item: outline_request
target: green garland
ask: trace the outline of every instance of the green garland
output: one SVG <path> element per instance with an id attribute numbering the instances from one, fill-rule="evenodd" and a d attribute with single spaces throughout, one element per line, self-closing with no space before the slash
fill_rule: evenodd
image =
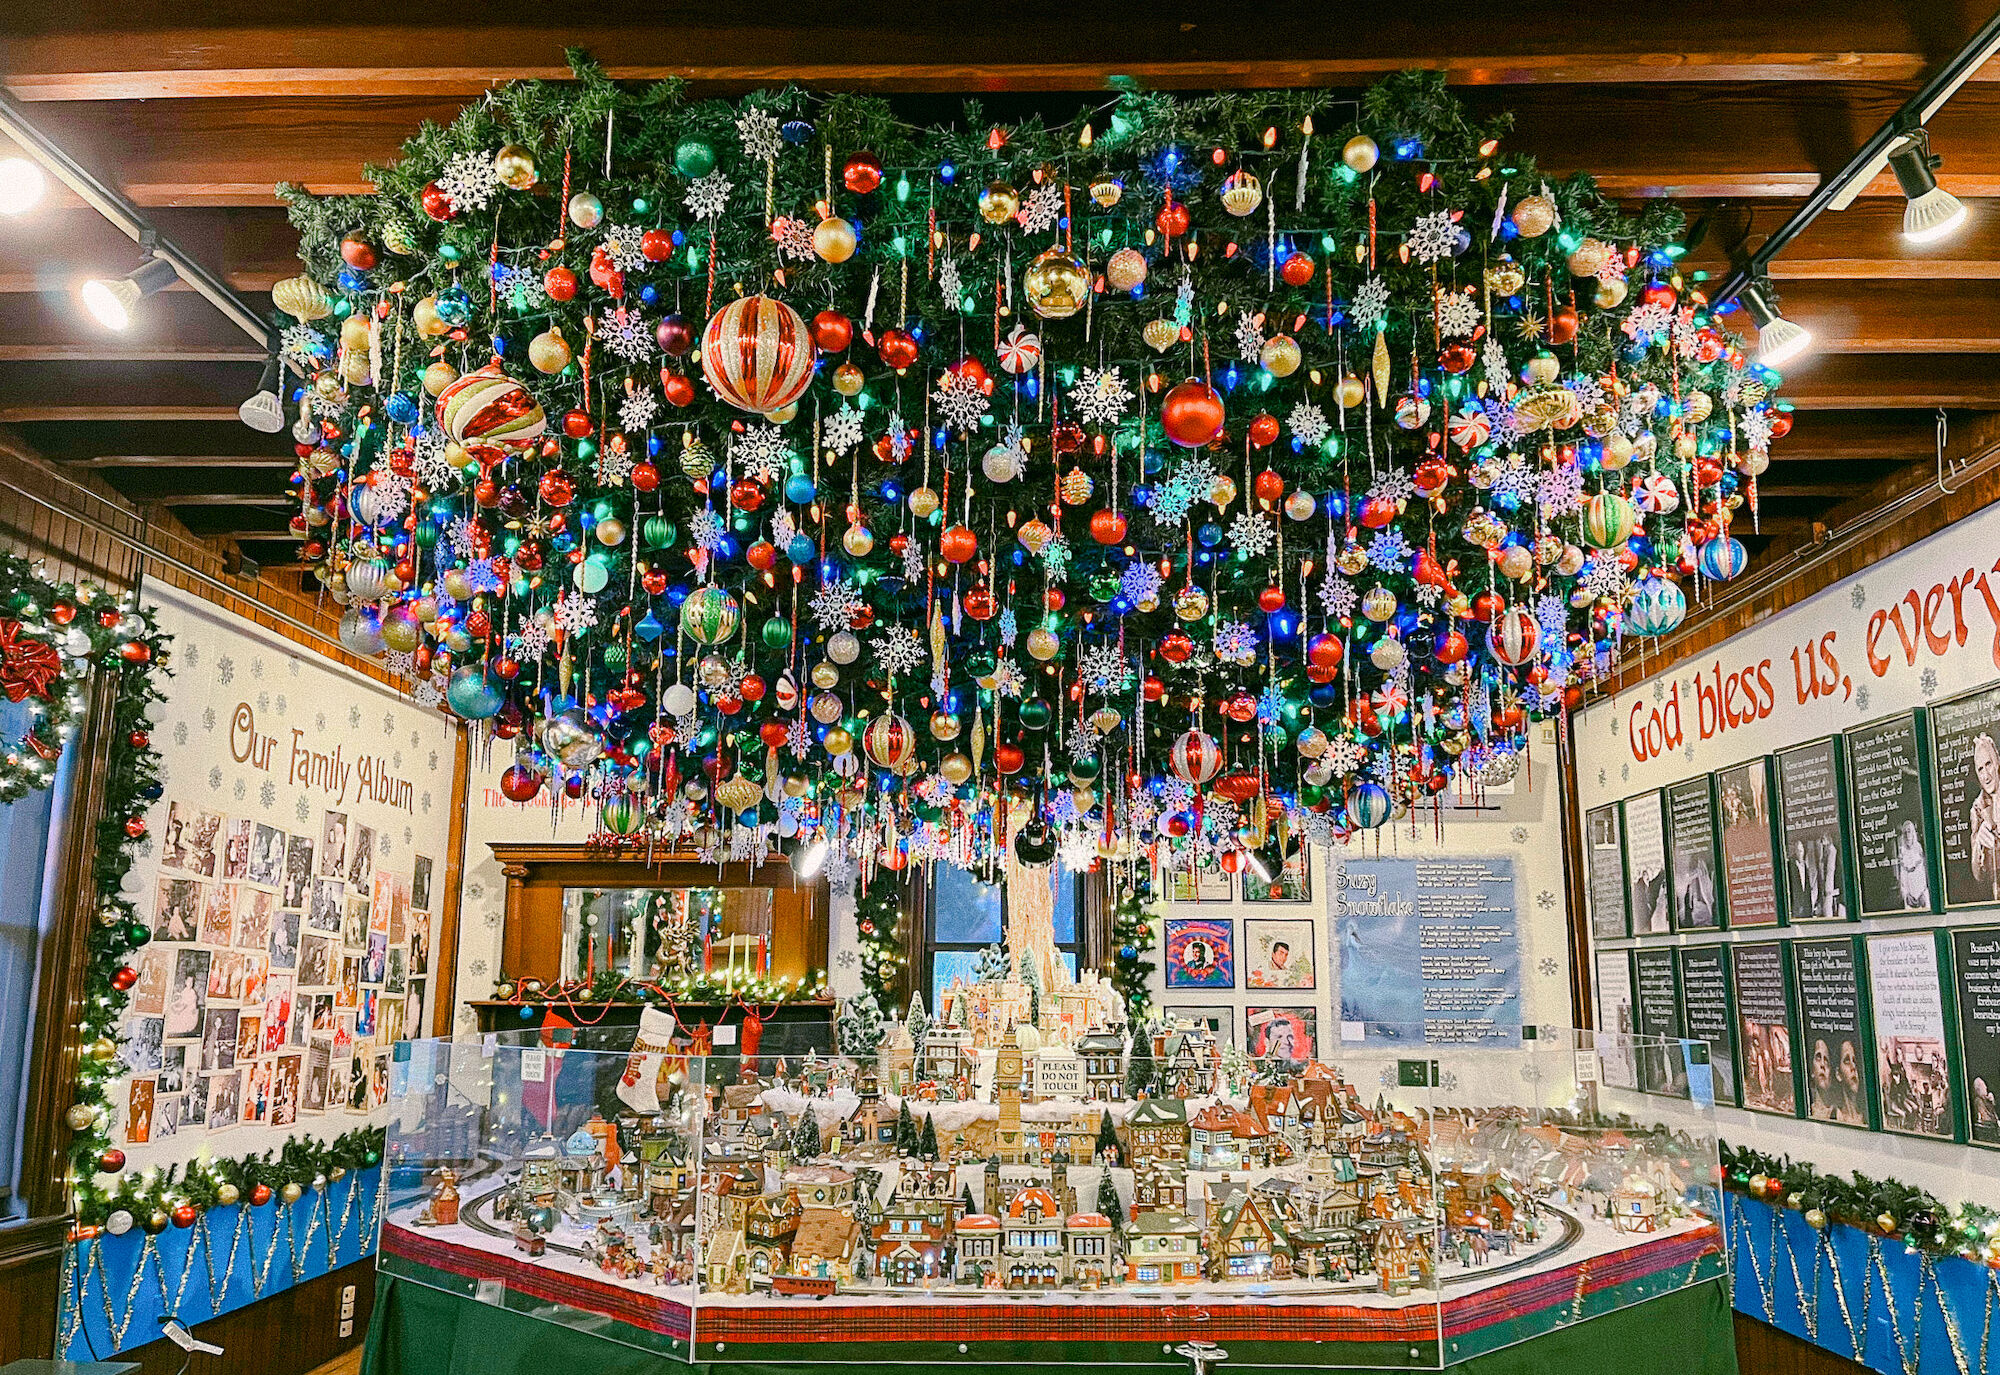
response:
<path id="1" fill-rule="evenodd" d="M 1818 1230 L 1835 1221 L 1877 1235 L 1901 1240 L 1909 1248 L 1940 1257 L 1955 1257 L 1990 1265 L 2000 1265 L 2000 1210 L 1970 1201 L 1948 1206 L 1926 1190 L 1894 1180 L 1878 1180 L 1855 1171 L 1847 1180 L 1822 1173 L 1808 1162 L 1795 1162 L 1788 1156 L 1776 1157 L 1749 1147 L 1731 1148 L 1725 1141 L 1720 1147 L 1724 1186 L 1765 1203 L 1801 1211 L 1809 1225 Z"/>
<path id="2" fill-rule="evenodd" d="M 613 971 L 600 971 L 590 979 L 547 985 L 536 979 L 507 980 L 495 987 L 495 999 L 528 1007 L 572 1003 L 602 1003 L 667 1006 L 679 1001 L 726 1003 L 739 1000 L 753 1004 L 776 1004 L 826 997 L 824 971 L 814 971 L 801 981 L 771 977 L 731 979 L 699 973 L 687 978 L 639 981 Z"/>
<path id="3" fill-rule="evenodd" d="M 1151 1014 L 1151 998 L 1149 979 L 1156 965 L 1145 957 L 1155 946 L 1158 938 L 1156 921 L 1149 909 L 1152 896 L 1150 880 L 1142 872 L 1131 892 L 1119 900 L 1113 910 L 1112 941 L 1113 947 L 1112 984 L 1123 1000 L 1128 1025 L 1136 1029 L 1146 1026 Z"/>
<path id="4" fill-rule="evenodd" d="M 89 1211 L 79 1217 L 84 1226 L 102 1225 L 117 1235 L 135 1226 L 156 1235 L 170 1224 L 186 1227 L 209 1208 L 245 1203 L 261 1207 L 275 1199 L 295 1203 L 305 1192 L 342 1178 L 348 1171 L 375 1167 L 382 1162 L 386 1133 L 381 1126 L 352 1130 L 328 1143 L 294 1135 L 276 1151 L 173 1165 L 161 1170 L 126 1172 L 114 1188 L 93 1197 Z"/>

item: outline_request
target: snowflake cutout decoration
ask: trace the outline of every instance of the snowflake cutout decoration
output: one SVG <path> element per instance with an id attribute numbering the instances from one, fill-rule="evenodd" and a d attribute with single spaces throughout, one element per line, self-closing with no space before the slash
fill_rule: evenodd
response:
<path id="1" fill-rule="evenodd" d="M 939 264 L 938 275 L 938 288 L 941 296 L 948 302 L 958 301 L 962 288 L 961 276 L 955 259 L 947 253 Z"/>
<path id="2" fill-rule="evenodd" d="M 411 484 L 408 479 L 384 466 L 371 472 L 371 484 L 375 491 L 380 515 L 379 524 L 386 524 L 398 520 L 409 508 Z"/>
<path id="3" fill-rule="evenodd" d="M 1216 625 L 1213 639 L 1215 653 L 1220 660 L 1241 664 L 1254 663 L 1257 646 L 1257 637 L 1251 626 L 1243 622 L 1221 620 Z"/>
<path id="4" fill-rule="evenodd" d="M 1535 488 L 1537 475 L 1527 468 L 1517 456 L 1513 461 L 1505 465 L 1495 477 L 1490 489 L 1495 498 L 1508 500 L 1517 504 L 1531 495 Z"/>
<path id="5" fill-rule="evenodd" d="M 863 605 L 863 600 L 856 588 L 844 578 L 837 578 L 824 583 L 808 603 L 816 624 L 823 632 L 848 628 L 854 612 Z"/>
<path id="6" fill-rule="evenodd" d="M 621 273 L 636 273 L 644 270 L 648 262 L 642 251 L 642 230 L 634 226 L 606 224 L 602 227 L 600 247 L 612 265 Z"/>
<path id="7" fill-rule="evenodd" d="M 997 624 L 1000 638 L 1003 646 L 1010 648 L 1015 644 L 1018 637 L 1018 622 L 1011 604 L 1003 610 Z"/>
<path id="8" fill-rule="evenodd" d="M 658 412 L 658 399 L 649 391 L 636 389 L 626 395 L 619 405 L 619 420 L 621 427 L 627 430 L 644 430 L 652 424 Z"/>
<path id="9" fill-rule="evenodd" d="M 1427 264 L 1452 256 L 1458 245 L 1458 227 L 1452 215 L 1449 211 L 1440 211 L 1419 217 L 1408 235 L 1407 243 L 1412 259 Z"/>
<path id="10" fill-rule="evenodd" d="M 1772 436 L 1772 420 L 1768 414 L 1760 409 L 1744 413 L 1739 429 L 1747 445 L 1753 452 L 1762 453 L 1768 451 Z"/>
<path id="11" fill-rule="evenodd" d="M 1066 577 L 1073 553 L 1070 543 L 1065 535 L 1058 533 L 1043 547 L 1041 557 L 1049 577 L 1058 581 Z"/>
<path id="12" fill-rule="evenodd" d="M 1170 776 L 1161 780 L 1159 792 L 1161 808 L 1168 814 L 1186 811 L 1192 807 L 1195 795 L 1193 785 L 1177 776 Z"/>
<path id="13" fill-rule="evenodd" d="M 1511 369 L 1504 346 L 1496 336 L 1489 334 L 1482 349 L 1481 365 L 1488 385 L 1496 391 L 1504 391 L 1510 380 Z"/>
<path id="14" fill-rule="evenodd" d="M 1163 526 L 1177 526 L 1185 523 L 1194 504 L 1209 495 L 1215 488 L 1216 474 L 1211 461 L 1204 455 L 1195 455 L 1183 460 L 1172 479 L 1155 486 L 1151 506 L 1153 518 Z"/>
<path id="15" fill-rule="evenodd" d="M 615 485 L 623 482 L 630 474 L 634 466 L 634 461 L 628 452 L 619 448 L 607 447 L 598 456 L 596 470 L 600 480 Z"/>
<path id="16" fill-rule="evenodd" d="M 557 626 L 569 633 L 577 633 L 597 625 L 598 614 L 594 601 L 583 593 L 572 591 L 564 594 L 558 598 L 553 608 L 553 617 Z"/>
<path id="17" fill-rule="evenodd" d="M 1367 548 L 1367 555 L 1370 565 L 1382 572 L 1400 572 L 1406 569 L 1412 556 L 1413 551 L 1401 531 L 1393 528 L 1385 528 L 1376 535 Z"/>
<path id="18" fill-rule="evenodd" d="M 1305 446 L 1315 446 L 1324 442 L 1331 432 L 1331 426 L 1323 410 L 1316 402 L 1302 400 L 1293 407 L 1287 418 L 1287 424 L 1295 439 Z"/>
<path id="19" fill-rule="evenodd" d="M 1023 695 L 1026 683 L 1025 675 L 1017 663 L 1011 659 L 1002 659 L 996 666 L 992 676 L 996 692 L 1003 697 L 1018 698 Z"/>
<path id="20" fill-rule="evenodd" d="M 825 419 L 822 429 L 822 441 L 826 448 L 837 454 L 843 454 L 860 442 L 863 436 L 863 423 L 861 413 L 850 406 L 843 405 L 841 409 Z"/>
<path id="21" fill-rule="evenodd" d="M 1094 646 L 1084 651 L 1079 662 L 1079 674 L 1087 691 L 1108 695 L 1114 695 L 1128 689 L 1133 676 L 1130 664 L 1124 653 L 1115 645 L 1106 644 Z"/>
<path id="22" fill-rule="evenodd" d="M 786 726 L 786 747 L 795 758 L 803 759 L 812 745 L 810 731 L 803 717 L 795 717 Z"/>
<path id="23" fill-rule="evenodd" d="M 909 457 L 912 442 L 910 432 L 899 411 L 893 411 L 889 417 L 888 428 L 892 461 L 900 463 Z"/>
<path id="24" fill-rule="evenodd" d="M 1233 520 L 1228 530 L 1229 543 L 1238 555 L 1248 558 L 1261 558 L 1270 551 L 1276 541 L 1276 530 L 1258 513 L 1246 509 Z"/>
<path id="25" fill-rule="evenodd" d="M 432 429 L 416 430 L 412 436 L 413 470 L 418 479 L 428 488 L 434 490 L 448 486 L 458 473 L 445 459 L 447 441 L 441 432 Z"/>
<path id="26" fill-rule="evenodd" d="M 745 109 L 734 123 L 746 157 L 756 161 L 769 161 L 777 157 L 783 146 L 779 122 L 769 111 L 757 108 Z"/>
<path id="27" fill-rule="evenodd" d="M 1329 616 L 1343 620 L 1352 616 L 1358 603 L 1358 594 L 1350 580 L 1336 573 L 1329 573 L 1322 585 L 1319 596 L 1323 608 Z"/>
<path id="28" fill-rule="evenodd" d="M 517 658 L 529 661 L 539 660 L 545 655 L 550 645 L 550 635 L 547 623 L 538 617 L 525 623 L 513 639 Z"/>
<path id="29" fill-rule="evenodd" d="M 714 510 L 705 508 L 694 514 L 689 523 L 689 535 L 696 549 L 711 553 L 718 552 L 725 546 L 727 538 L 727 524 Z"/>
<path id="30" fill-rule="evenodd" d="M 477 551 L 479 544 L 479 527 L 467 517 L 458 516 L 451 519 L 444 531 L 445 542 L 460 559 L 470 559 Z"/>
<path id="31" fill-rule="evenodd" d="M 733 185 L 719 169 L 693 181 L 684 198 L 687 209 L 696 219 L 716 219 L 726 208 Z"/>
<path id="32" fill-rule="evenodd" d="M 1641 344 L 1649 344 L 1671 327 L 1671 314 L 1665 306 L 1655 303 L 1645 303 L 1633 309 L 1622 323 L 1621 328 L 1628 337 Z"/>
<path id="33" fill-rule="evenodd" d="M 914 629 L 899 626 L 893 627 L 873 640 L 873 649 L 880 667 L 892 675 L 906 675 L 922 663 L 926 656 L 921 637 Z"/>
<path id="34" fill-rule="evenodd" d="M 426 709 L 438 707 L 444 700 L 443 693 L 434 679 L 427 679 L 418 683 L 412 693 L 412 701 L 417 707 Z"/>
<path id="35" fill-rule="evenodd" d="M 731 439 L 732 456 L 741 464 L 744 476 L 763 483 L 773 482 L 784 475 L 792 454 L 781 431 L 774 425 L 752 426 Z"/>
<path id="36" fill-rule="evenodd" d="M 653 332 L 635 313 L 621 311 L 597 317 L 595 334 L 608 350 L 626 362 L 637 365 L 648 363 L 654 355 L 656 345 Z"/>
<path id="37" fill-rule="evenodd" d="M 437 186 L 447 196 L 458 211 L 484 210 L 500 185 L 493 154 L 470 150 L 450 158 L 436 180 Z"/>
<path id="38" fill-rule="evenodd" d="M 1081 385 L 1071 398 L 1080 419 L 1086 423 L 1113 425 L 1122 417 L 1134 396 L 1118 369 L 1114 366 L 1105 369 L 1083 368 Z"/>
<path id="39" fill-rule="evenodd" d="M 1603 387 L 1594 376 L 1577 375 L 1564 379 L 1563 384 L 1575 397 L 1581 409 L 1586 413 L 1594 412 L 1604 407 L 1606 399 Z"/>
<path id="40" fill-rule="evenodd" d="M 1446 337 L 1470 337 L 1480 326 L 1480 313 L 1477 302 L 1467 293 L 1441 290 L 1438 294 L 1437 317 L 1439 332 Z"/>
<path id="41" fill-rule="evenodd" d="M 1365 500 L 1370 503 L 1381 501 L 1392 503 L 1402 503 L 1412 498 L 1415 493 L 1414 479 L 1402 469 L 1390 469 L 1384 471 L 1368 489 Z"/>
<path id="42" fill-rule="evenodd" d="M 1545 593 L 1536 600 L 1534 607 L 1534 617 L 1543 636 L 1558 640 L 1566 633 L 1568 618 L 1568 606 L 1563 598 L 1552 593 Z"/>
<path id="43" fill-rule="evenodd" d="M 1624 569 L 1613 559 L 1607 557 L 1594 560 L 1580 580 L 1580 585 L 1594 596 L 1605 598 L 1615 598 L 1625 590 L 1627 579 Z"/>
<path id="44" fill-rule="evenodd" d="M 771 234 L 783 257 L 801 261 L 812 260 L 816 255 L 814 244 L 814 225 L 802 218 L 782 216 L 773 221 Z"/>
<path id="45" fill-rule="evenodd" d="M 507 264 L 495 264 L 491 276 L 497 296 L 507 301 L 518 314 L 543 309 L 548 303 L 548 296 L 541 276 L 529 269 Z"/>
<path id="46" fill-rule="evenodd" d="M 1054 227 L 1061 213 L 1063 198 L 1063 187 L 1051 178 L 1038 187 L 1025 199 L 1017 213 L 1017 218 L 1024 231 L 1031 234 L 1040 233 Z"/>
<path id="47" fill-rule="evenodd" d="M 1539 475 L 1536 484 L 1536 501 L 1546 515 L 1553 517 L 1571 514 L 1581 508 L 1585 477 L 1579 465 L 1559 464 Z"/>
<path id="48" fill-rule="evenodd" d="M 288 326 L 281 335 L 281 351 L 286 360 L 296 364 L 307 364 L 330 357 L 332 351 L 330 341 L 311 326 L 301 323 Z"/>
<path id="49" fill-rule="evenodd" d="M 940 374 L 937 390 L 932 394 L 940 416 L 946 425 L 962 434 L 969 434 L 987 414 L 990 403 L 978 383 L 972 379 L 957 373 L 947 371 Z"/>
<path id="50" fill-rule="evenodd" d="M 902 568 L 905 581 L 914 584 L 924 581 L 926 566 L 925 552 L 917 540 L 911 539 L 905 545 L 902 556 Z"/>
<path id="51" fill-rule="evenodd" d="M 1120 580 L 1121 594 L 1129 601 L 1136 605 L 1149 603 L 1157 598 L 1162 584 L 1162 578 L 1156 566 L 1146 560 L 1134 559 L 1126 565 Z"/>
<path id="52" fill-rule="evenodd" d="M 1338 735 L 1329 740 L 1327 748 L 1323 756 L 1336 775 L 1347 775 L 1358 771 L 1368 759 L 1369 751 L 1362 743 L 1346 735 Z"/>
<path id="53" fill-rule="evenodd" d="M 1239 312 L 1234 337 L 1239 359 L 1256 363 L 1259 359 L 1264 340 L 1262 322 L 1255 313 L 1246 310 Z"/>
<path id="54" fill-rule="evenodd" d="M 1360 328 L 1374 324 L 1383 319 L 1387 312 L 1389 301 L 1389 292 L 1385 283 L 1378 277 L 1371 277 L 1356 293 L 1348 312 L 1350 320 Z"/>

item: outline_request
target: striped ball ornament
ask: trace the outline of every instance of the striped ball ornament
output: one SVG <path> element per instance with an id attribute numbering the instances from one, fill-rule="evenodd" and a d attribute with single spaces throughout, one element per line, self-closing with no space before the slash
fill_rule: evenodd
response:
<path id="1" fill-rule="evenodd" d="M 1170 753 L 1170 765 L 1176 775 L 1188 783 L 1199 785 L 1215 777 L 1222 765 L 1222 754 L 1218 742 L 1206 733 L 1191 729 L 1177 739 Z"/>
<path id="2" fill-rule="evenodd" d="M 741 622 L 741 608 L 735 597 L 723 587 L 710 585 L 697 589 L 689 594 L 681 609 L 680 626 L 689 638 L 706 647 L 726 642 L 737 630 Z"/>
<path id="3" fill-rule="evenodd" d="M 1497 662 L 1510 666 L 1518 666 L 1533 659 L 1539 641 L 1539 628 L 1532 614 L 1524 608 L 1516 606 L 1502 611 L 1495 619 L 1488 632 L 1487 640 L 1489 651 Z"/>
<path id="4" fill-rule="evenodd" d="M 1637 513 L 1631 501 L 1616 492 L 1604 492 L 1590 498 L 1585 504 L 1582 516 L 1582 532 L 1587 542 L 1595 548 L 1607 549 L 1625 543 L 1637 525 Z"/>
<path id="5" fill-rule="evenodd" d="M 863 732 L 863 748 L 870 760 L 883 769 L 899 770 L 912 756 L 916 748 L 916 734 L 910 723 L 899 715 L 892 714 L 872 720 Z"/>
<path id="6" fill-rule="evenodd" d="M 773 298 L 754 294 L 726 305 L 712 316 L 702 334 L 701 359 L 704 376 L 717 395 L 731 406 L 753 413 L 768 414 L 795 403 L 805 393 L 813 374 L 814 352 L 806 323 L 796 310 Z"/>
<path id="7" fill-rule="evenodd" d="M 1729 580 L 1741 573 L 1748 564 L 1747 548 L 1738 540 L 1725 534 L 1702 542 L 1699 551 L 1699 566 L 1704 576 L 1717 581 Z"/>
<path id="8" fill-rule="evenodd" d="M 546 417 L 540 405 L 524 385 L 505 375 L 496 362 L 459 377 L 437 394 L 436 417 L 446 436 L 477 457 L 493 457 L 507 449 L 525 446 L 542 436 L 546 429 Z"/>

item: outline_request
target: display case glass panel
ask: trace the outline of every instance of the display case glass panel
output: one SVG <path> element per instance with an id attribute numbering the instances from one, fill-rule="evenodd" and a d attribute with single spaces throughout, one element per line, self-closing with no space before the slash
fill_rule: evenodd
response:
<path id="1" fill-rule="evenodd" d="M 756 976 L 769 972 L 773 937 L 773 896 L 770 888 L 720 887 L 570 887 L 562 890 L 563 979 L 579 981 L 607 971 L 638 981 L 673 979 L 704 972 Z"/>

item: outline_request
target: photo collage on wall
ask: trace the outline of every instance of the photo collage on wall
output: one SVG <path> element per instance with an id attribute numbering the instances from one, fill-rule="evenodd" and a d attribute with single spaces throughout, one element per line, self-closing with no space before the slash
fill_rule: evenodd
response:
<path id="1" fill-rule="evenodd" d="M 364 1115 L 387 1101 L 391 1045 L 423 1030 L 433 951 L 435 870 L 431 857 L 415 856 L 409 874 L 379 866 L 377 834 L 340 811 L 326 811 L 312 833 L 297 833 L 175 801 L 168 802 L 154 891 L 144 903 L 153 939 L 133 956 L 135 972 L 122 1049 L 127 1076 L 122 1127 L 125 1145 L 147 1145 L 193 1131 L 220 1132 L 245 1124 L 283 1128 L 326 1113 Z"/>
<path id="2" fill-rule="evenodd" d="M 1595 953 L 1600 1027 L 1704 1041 L 1717 1104 L 1926 1139 L 2000 1147 L 2000 926 L 1926 926 L 1845 936 L 1827 930 L 1849 922 L 1926 918 L 2000 908 L 2000 685 L 1893 715 L 1584 812 L 1585 878 L 1593 941 L 1637 941 Z M 1631 1071 L 1637 1087 L 1657 1093 L 1685 1094 L 1684 1076 L 1639 1054 Z M 1762 929 L 1785 938 L 1727 944 L 1647 943 L 1646 937 Z"/>
<path id="3" fill-rule="evenodd" d="M 1163 920 L 1160 966 L 1166 996 L 1160 1014 L 1186 1024 L 1204 1027 L 1219 1045 L 1239 1046 L 1249 1055 L 1308 1060 L 1318 1053 L 1319 1011 L 1312 997 L 1325 986 L 1325 950 L 1309 851 L 1303 845 L 1267 877 L 1246 866 L 1232 875 L 1217 863 L 1171 865 L 1161 876 L 1170 914 Z M 1214 1002 L 1174 1001 L 1175 995 L 1210 995 Z"/>

